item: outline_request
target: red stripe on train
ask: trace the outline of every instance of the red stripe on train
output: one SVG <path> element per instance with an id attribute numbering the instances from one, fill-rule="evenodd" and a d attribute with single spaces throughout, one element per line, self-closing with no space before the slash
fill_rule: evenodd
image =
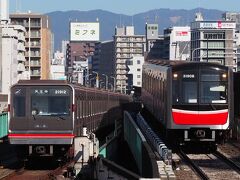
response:
<path id="1" fill-rule="evenodd" d="M 72 134 L 9 134 L 8 137 L 11 138 L 74 138 L 74 135 Z"/>
<path id="2" fill-rule="evenodd" d="M 175 124 L 184 125 L 222 125 L 226 124 L 228 117 L 228 112 L 227 110 L 213 111 L 203 111 L 205 112 L 199 111 L 189 111 L 179 110 L 173 109 L 172 112 L 173 120 Z"/>

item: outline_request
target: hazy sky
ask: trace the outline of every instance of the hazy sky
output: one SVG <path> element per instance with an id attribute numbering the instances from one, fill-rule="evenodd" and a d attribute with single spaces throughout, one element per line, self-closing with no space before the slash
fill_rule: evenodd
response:
<path id="1" fill-rule="evenodd" d="M 58 11 L 77 10 L 84 11 L 96 9 L 101 9 L 110 11 L 116 13 L 120 13 L 130 15 L 154 9 L 164 8 L 177 9 L 191 9 L 195 8 L 200 7 L 211 9 L 217 9 L 227 11 L 231 11 L 240 12 L 240 0 L 10 0 L 10 11 L 14 13 L 17 9 L 23 12 L 30 10 L 33 12 L 44 13 L 54 11 Z"/>

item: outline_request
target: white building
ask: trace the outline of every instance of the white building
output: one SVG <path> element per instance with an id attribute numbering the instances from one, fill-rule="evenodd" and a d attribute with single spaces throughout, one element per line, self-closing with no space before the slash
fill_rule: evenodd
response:
<path id="1" fill-rule="evenodd" d="M 237 59 L 236 55 L 237 51 L 235 37 L 235 33 L 236 23 L 232 21 L 196 21 L 191 23 L 191 60 L 194 61 L 213 62 L 228 66 L 232 68 L 235 72 L 237 68 Z"/>
<path id="2" fill-rule="evenodd" d="M 8 94 L 11 86 L 16 83 L 19 79 L 27 79 L 28 75 L 25 69 L 24 61 L 25 61 L 25 35 L 26 31 L 24 27 L 20 25 L 10 25 L 9 12 L 8 4 L 9 4 L 8 0 L 1 0 L 0 5 L 1 10 L 0 17 L 1 22 L 0 29 L 1 33 L 0 40 L 0 92 L 3 94 Z"/>
<path id="3" fill-rule="evenodd" d="M 25 28 L 19 25 L 11 25 L 5 24 L 7 25 L 1 25 L 2 37 L 1 42 L 2 40 L 1 53 L 1 66 L 0 64 L 1 70 L 1 92 L 2 94 L 6 94 L 9 92 L 9 88 L 19 80 L 22 79 L 28 79 L 29 75 L 27 71 L 26 73 L 24 62 L 25 62 L 25 31 L 26 33 Z"/>
<path id="4" fill-rule="evenodd" d="M 50 70 L 51 74 L 51 79 L 56 80 L 64 80 L 66 79 L 65 72 L 65 60 L 64 53 L 57 51 L 54 55 L 54 59 L 52 61 Z"/>
<path id="5" fill-rule="evenodd" d="M 166 48 L 164 54 L 164 59 L 175 60 L 186 60 L 189 58 L 190 54 L 190 43 L 191 35 L 190 28 L 189 26 L 186 26 L 182 27 L 174 27 L 168 28 L 164 30 L 164 43 Z"/>
<path id="6" fill-rule="evenodd" d="M 129 86 L 142 87 L 142 67 L 144 63 L 144 56 L 140 56 L 138 57 L 133 57 L 133 58 L 128 60 L 127 63 L 129 69 L 128 74 L 128 82 Z"/>
<path id="7" fill-rule="evenodd" d="M 83 58 L 79 60 L 73 62 L 74 66 L 73 64 L 73 77 L 74 75 L 73 79 L 77 80 L 78 83 L 82 85 L 86 84 L 89 77 L 86 77 L 89 75 L 89 71 L 91 68 L 91 57 L 87 57 L 89 58 Z M 97 82 L 96 84 L 98 84 Z"/>

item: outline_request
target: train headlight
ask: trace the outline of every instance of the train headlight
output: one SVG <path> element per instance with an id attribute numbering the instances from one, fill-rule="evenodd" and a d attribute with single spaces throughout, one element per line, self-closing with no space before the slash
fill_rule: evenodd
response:
<path id="1" fill-rule="evenodd" d="M 177 79 L 178 78 L 178 74 L 174 73 L 176 74 L 173 74 L 174 79 Z"/>
<path id="2" fill-rule="evenodd" d="M 225 78 L 223 79 L 227 78 L 227 74 L 223 73 L 225 74 L 222 74 L 222 78 Z"/>

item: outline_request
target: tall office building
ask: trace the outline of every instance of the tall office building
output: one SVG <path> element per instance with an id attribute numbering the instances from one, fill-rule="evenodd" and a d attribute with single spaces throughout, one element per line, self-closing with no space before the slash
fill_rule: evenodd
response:
<path id="1" fill-rule="evenodd" d="M 47 15 L 36 14 L 32 13 L 28 12 L 30 13 L 24 13 L 12 14 L 10 15 L 11 23 L 11 24 L 16 25 L 21 25 L 25 27 L 26 29 L 26 61 L 25 65 L 28 72 L 29 71 L 31 80 L 32 79 L 49 79 L 50 77 L 50 65 L 52 57 L 51 57 L 53 53 L 52 46 L 52 35 L 49 24 L 49 19 Z"/>
<path id="2" fill-rule="evenodd" d="M 210 21 L 198 20 L 191 23 L 191 61 L 195 61 L 216 62 L 233 68 L 234 71 L 236 71 L 237 65 L 237 59 L 236 54 L 237 50 L 235 47 L 235 37 L 234 39 L 235 33 L 236 23 L 232 21 Z"/>
<path id="3" fill-rule="evenodd" d="M 114 44 L 113 40 L 109 41 L 105 41 L 97 43 L 95 49 L 94 55 L 92 59 L 92 67 L 93 71 L 99 72 L 101 74 L 105 74 L 109 76 L 113 76 L 114 72 L 115 65 L 114 60 Z"/>
<path id="4" fill-rule="evenodd" d="M 129 91 L 132 89 L 127 89 L 128 83 L 128 68 L 127 64 L 128 60 L 133 59 L 133 57 L 140 57 L 144 56 L 144 54 L 146 47 L 146 36 L 144 35 L 135 35 L 134 32 L 134 27 L 132 26 L 125 26 L 127 27 L 117 28 L 116 26 L 114 38 L 115 54 L 115 68 L 116 84 L 116 88 L 118 91 L 125 92 Z"/>

